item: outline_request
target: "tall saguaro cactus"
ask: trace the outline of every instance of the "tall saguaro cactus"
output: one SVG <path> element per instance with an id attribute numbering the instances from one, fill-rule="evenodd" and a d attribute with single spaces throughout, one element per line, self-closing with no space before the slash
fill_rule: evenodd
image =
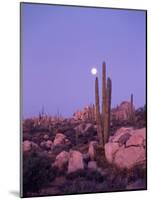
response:
<path id="1" fill-rule="evenodd" d="M 111 107 L 111 95 L 112 87 L 112 83 L 110 78 L 108 78 L 107 81 L 106 96 L 105 103 L 104 108 L 105 106 L 104 122 L 104 144 L 108 141 L 110 129 L 110 123 Z"/>
<path id="2" fill-rule="evenodd" d="M 104 122 L 106 110 L 106 66 L 105 62 L 103 62 L 102 69 L 102 121 Z M 103 131 L 104 133 L 104 126 L 102 126 Z"/>
<path id="3" fill-rule="evenodd" d="M 111 102 L 112 84 L 111 80 L 109 77 L 106 81 L 106 66 L 105 62 L 103 62 L 102 69 L 102 114 L 100 114 L 99 94 L 98 77 L 96 77 L 95 84 L 95 100 L 96 116 L 97 130 L 100 143 L 100 145 L 104 146 L 104 145 L 108 140 L 110 132 L 110 122 L 111 106 Z"/>
<path id="4" fill-rule="evenodd" d="M 100 144 L 103 148 L 104 142 L 102 132 L 101 119 L 100 110 L 99 95 L 99 90 L 98 77 L 96 77 L 95 82 L 95 112 L 96 116 L 97 130 L 98 135 Z"/>

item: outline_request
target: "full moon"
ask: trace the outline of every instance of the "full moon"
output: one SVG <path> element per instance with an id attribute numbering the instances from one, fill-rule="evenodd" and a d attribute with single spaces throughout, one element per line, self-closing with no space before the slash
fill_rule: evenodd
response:
<path id="1" fill-rule="evenodd" d="M 94 75 L 98 74 L 97 73 L 97 69 L 96 68 L 92 68 L 91 70 L 91 74 Z"/>

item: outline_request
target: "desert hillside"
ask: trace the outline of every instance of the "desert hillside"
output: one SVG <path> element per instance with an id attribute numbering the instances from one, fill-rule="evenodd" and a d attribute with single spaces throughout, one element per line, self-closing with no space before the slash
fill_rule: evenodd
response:
<path id="1" fill-rule="evenodd" d="M 41 113 L 38 117 L 23 120 L 23 182 L 24 196 L 36 196 L 68 194 L 111 191 L 145 189 L 146 187 L 146 113 L 145 106 L 136 110 L 135 109 L 133 121 L 128 115 L 130 103 L 125 101 L 111 111 L 110 134 L 108 141 L 102 149 L 97 132 L 97 123 L 91 111 L 91 106 L 87 106 L 83 110 L 75 112 L 71 118 L 64 118 L 60 116 L 52 117 Z"/>

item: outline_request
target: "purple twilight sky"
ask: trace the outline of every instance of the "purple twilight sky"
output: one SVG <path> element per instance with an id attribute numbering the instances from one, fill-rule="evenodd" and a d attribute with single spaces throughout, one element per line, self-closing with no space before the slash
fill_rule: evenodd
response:
<path id="1" fill-rule="evenodd" d="M 107 66 L 107 75 L 111 77 L 113 86 L 112 91 L 112 108 L 123 101 L 130 99 L 130 94 L 134 93 L 134 103 L 136 107 L 144 106 L 146 93 L 145 82 L 146 82 L 145 75 L 146 49 L 145 45 L 146 35 L 145 31 L 146 27 L 146 11 L 141 11 L 110 9 L 87 8 L 79 7 L 58 6 L 22 3 L 21 7 L 21 22 L 22 26 L 21 33 L 21 37 L 22 47 L 21 47 L 23 79 L 23 117 L 30 117 L 36 115 L 44 108 L 45 112 L 51 115 L 55 115 L 58 111 L 64 116 L 71 116 L 76 110 L 80 109 L 89 104 L 94 103 L 94 81 L 95 77 L 91 75 L 91 68 L 95 67 L 98 69 L 100 81 L 100 91 L 101 89 L 101 70 L 102 62 L 105 61 Z"/>

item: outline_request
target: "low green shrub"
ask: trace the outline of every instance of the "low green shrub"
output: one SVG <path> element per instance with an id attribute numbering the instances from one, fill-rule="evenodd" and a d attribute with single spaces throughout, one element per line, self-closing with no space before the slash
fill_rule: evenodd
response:
<path id="1" fill-rule="evenodd" d="M 24 197 L 28 196 L 29 193 L 35 192 L 39 192 L 40 189 L 46 186 L 56 177 L 57 169 L 52 167 L 52 163 L 50 159 L 47 156 L 34 151 L 27 154 L 24 154 L 23 159 L 23 191 Z"/>

